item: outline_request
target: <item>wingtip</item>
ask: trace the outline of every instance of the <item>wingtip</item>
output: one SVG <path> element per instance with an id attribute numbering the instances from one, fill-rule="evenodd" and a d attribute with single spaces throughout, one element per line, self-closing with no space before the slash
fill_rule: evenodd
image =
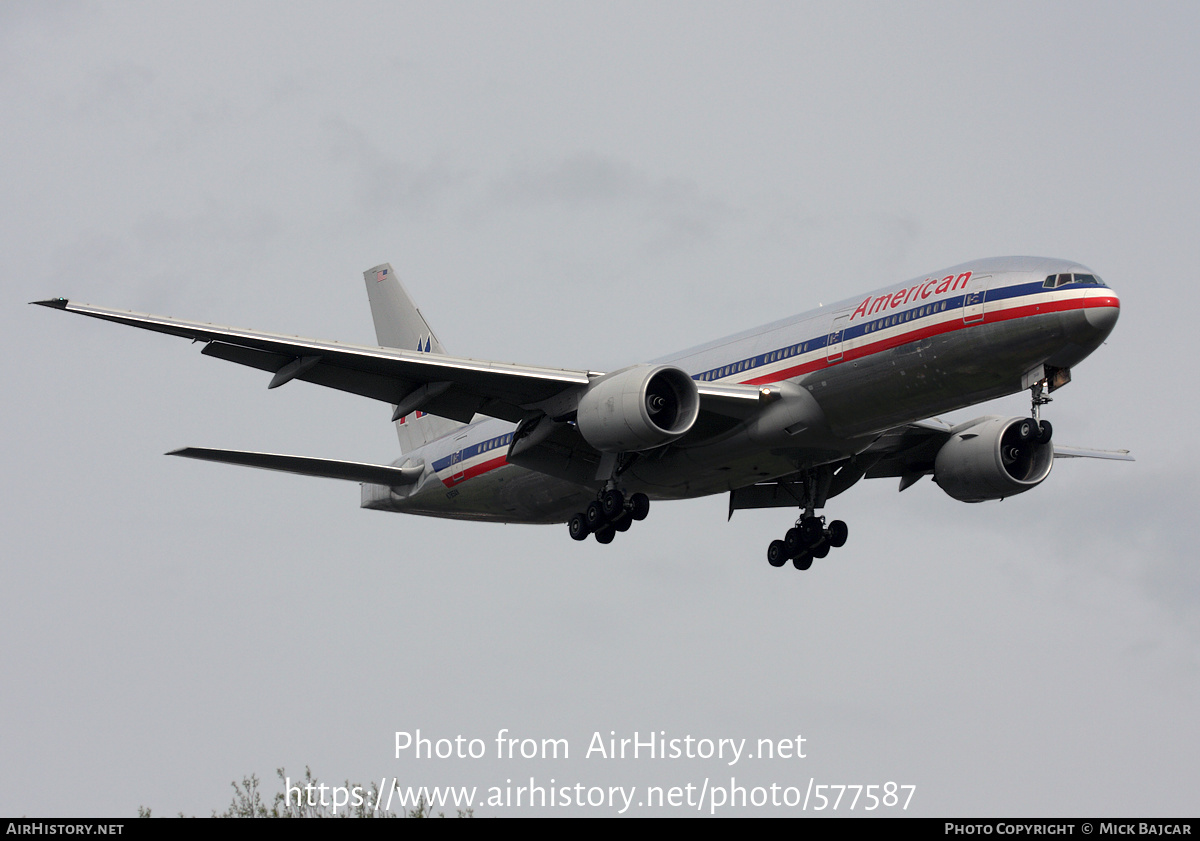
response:
<path id="1" fill-rule="evenodd" d="M 66 309 L 69 302 L 67 298 L 59 297 L 51 299 L 29 302 L 32 305 L 44 306 L 59 309 Z"/>

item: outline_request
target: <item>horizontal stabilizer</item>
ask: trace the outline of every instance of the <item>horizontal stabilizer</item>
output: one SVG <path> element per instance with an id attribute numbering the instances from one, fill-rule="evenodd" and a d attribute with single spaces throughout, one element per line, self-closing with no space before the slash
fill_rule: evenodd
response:
<path id="1" fill-rule="evenodd" d="M 395 487 L 413 484 L 419 480 L 424 471 L 424 465 L 398 467 L 288 455 L 191 447 L 187 447 L 166 453 L 171 455 L 313 476 Z"/>

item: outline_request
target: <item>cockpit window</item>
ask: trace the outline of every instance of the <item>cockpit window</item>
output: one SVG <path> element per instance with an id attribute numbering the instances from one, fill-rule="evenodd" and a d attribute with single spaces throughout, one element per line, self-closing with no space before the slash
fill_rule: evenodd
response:
<path id="1" fill-rule="evenodd" d="M 1062 273 L 1055 275 L 1049 275 L 1043 283 L 1044 288 L 1058 288 L 1072 283 L 1083 284 L 1097 285 L 1101 284 L 1100 279 L 1094 275 L 1081 273 L 1073 275 L 1069 273 Z"/>

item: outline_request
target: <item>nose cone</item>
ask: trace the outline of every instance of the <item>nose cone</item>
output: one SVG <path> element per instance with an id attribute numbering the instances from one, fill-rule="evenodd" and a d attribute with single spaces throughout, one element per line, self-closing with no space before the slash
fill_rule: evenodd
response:
<path id="1" fill-rule="evenodd" d="M 1114 328 L 1119 316 L 1120 308 L 1119 298 L 1113 290 L 1106 288 L 1097 288 L 1089 291 L 1084 302 L 1085 306 L 1084 313 L 1088 325 L 1097 334 L 1096 341 L 1103 341 Z"/>

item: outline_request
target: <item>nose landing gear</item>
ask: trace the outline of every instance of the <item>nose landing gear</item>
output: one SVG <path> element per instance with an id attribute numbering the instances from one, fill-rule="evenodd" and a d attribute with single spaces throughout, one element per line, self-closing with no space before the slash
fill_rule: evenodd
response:
<path id="1" fill-rule="evenodd" d="M 1030 386 L 1031 398 L 1031 416 L 1029 429 L 1022 428 L 1021 433 L 1022 442 L 1033 440 L 1039 443 L 1047 443 L 1052 439 L 1053 429 L 1049 421 L 1041 419 L 1041 407 L 1051 402 L 1054 399 L 1048 396 L 1048 392 L 1052 389 L 1050 379 L 1043 379 Z"/>

